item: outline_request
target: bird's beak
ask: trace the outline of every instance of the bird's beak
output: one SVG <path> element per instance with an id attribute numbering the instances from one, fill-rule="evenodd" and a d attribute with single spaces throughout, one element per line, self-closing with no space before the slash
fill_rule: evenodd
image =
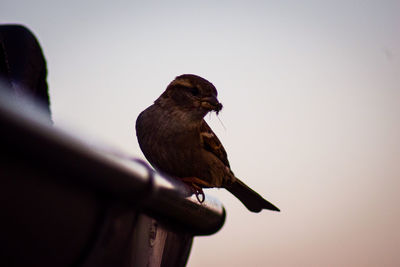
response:
<path id="1" fill-rule="evenodd" d="M 211 96 L 213 97 L 205 97 L 201 99 L 201 107 L 202 107 L 210 111 L 216 111 L 217 113 L 221 110 L 223 106 L 222 105 L 217 99 L 218 98 Z"/>

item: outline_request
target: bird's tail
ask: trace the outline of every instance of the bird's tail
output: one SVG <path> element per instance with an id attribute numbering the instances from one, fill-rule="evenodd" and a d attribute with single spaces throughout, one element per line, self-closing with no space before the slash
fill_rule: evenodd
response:
<path id="1" fill-rule="evenodd" d="M 267 209 L 275 211 L 280 211 L 278 208 L 271 203 L 266 200 L 256 192 L 250 188 L 239 179 L 237 177 L 234 182 L 225 188 L 237 197 L 250 211 L 255 212 L 259 212 L 263 209 Z"/>

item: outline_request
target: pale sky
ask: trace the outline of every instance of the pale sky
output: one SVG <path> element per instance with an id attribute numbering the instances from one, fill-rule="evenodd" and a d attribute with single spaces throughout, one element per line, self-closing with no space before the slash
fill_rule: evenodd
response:
<path id="1" fill-rule="evenodd" d="M 207 190 L 222 201 L 227 211 L 226 225 L 215 235 L 195 238 L 188 266 L 400 266 L 400 115 L 400 1 L 134 1 L 34 1 L 2 0 L 0 4 L 0 23 L 21 23 L 29 27 L 39 39 L 48 62 L 51 105 L 55 125 L 65 125 L 118 147 L 134 156 L 143 157 L 136 140 L 134 125 L 137 115 L 157 98 L 175 76 L 185 73 L 193 73 L 208 79 L 217 87 L 224 110 L 218 115 L 224 127 L 214 115 L 206 118 L 227 149 L 232 168 L 236 175 L 281 209 L 281 213 L 265 211 L 258 214 L 251 213 L 225 190 Z"/>

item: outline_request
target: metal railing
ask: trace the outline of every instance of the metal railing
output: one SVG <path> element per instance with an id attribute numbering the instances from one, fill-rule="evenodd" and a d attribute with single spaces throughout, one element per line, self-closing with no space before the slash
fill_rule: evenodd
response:
<path id="1" fill-rule="evenodd" d="M 48 103 L 45 63 L 39 44 L 29 30 L 16 24 L 0 28 L 0 77 L 6 82 L 0 85 L 0 208 L 2 215 L 0 222 L 0 266 L 83 266 L 87 267 L 116 266 L 185 266 L 187 261 L 194 235 L 212 235 L 224 225 L 225 210 L 218 200 L 206 194 L 204 203 L 199 203 L 188 187 L 179 181 L 160 175 L 144 162 L 104 145 L 94 145 L 76 134 L 52 125 Z M 14 88 L 20 74 L 29 75 L 28 80 L 36 88 L 31 88 L 44 104 L 44 110 L 28 97 L 30 88 Z M 14 65 L 11 59 L 19 55 L 20 51 L 11 51 L 16 47 L 20 49 L 29 48 L 23 58 Z M 17 91 L 27 89 L 28 95 L 22 97 Z M 20 63 L 30 67 L 29 72 Z"/>
<path id="2" fill-rule="evenodd" d="M 17 102 L 3 93 L 0 98 L 0 116 L 2 153 L 6 154 L 10 153 L 17 154 L 29 161 L 34 161 L 37 166 L 56 168 L 70 174 L 67 178 L 69 182 L 84 186 L 125 202 L 135 208 L 140 208 L 143 212 L 168 224 L 172 224 L 180 228 L 186 229 L 195 235 L 206 235 L 214 233 L 220 229 L 224 222 L 225 212 L 221 202 L 207 194 L 204 202 L 200 203 L 187 186 L 180 182 L 155 172 L 148 164 L 141 160 L 134 158 L 116 150 L 108 151 L 104 148 L 91 145 L 86 145 L 84 140 L 65 130 L 55 127 L 48 123 L 46 117 L 42 117 L 39 110 L 35 108 L 23 111 L 18 108 Z M 65 176 L 58 176 L 53 179 L 65 179 Z M 5 147 L 13 151 L 4 150 Z"/>

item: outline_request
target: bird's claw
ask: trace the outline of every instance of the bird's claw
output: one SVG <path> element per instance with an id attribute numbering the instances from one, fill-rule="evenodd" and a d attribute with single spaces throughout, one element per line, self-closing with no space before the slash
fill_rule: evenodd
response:
<path id="1" fill-rule="evenodd" d="M 201 185 L 210 187 L 209 186 L 209 184 L 202 180 L 196 177 L 185 177 L 180 179 L 189 186 L 193 194 L 195 194 L 197 199 L 200 203 L 203 203 L 205 200 L 205 195 L 201 186 Z"/>
<path id="2" fill-rule="evenodd" d="M 195 190 L 194 194 L 196 195 L 197 200 L 201 203 L 203 203 L 205 199 L 205 195 L 202 189 L 200 187 L 200 190 Z M 201 195 L 201 199 L 200 197 Z"/>

